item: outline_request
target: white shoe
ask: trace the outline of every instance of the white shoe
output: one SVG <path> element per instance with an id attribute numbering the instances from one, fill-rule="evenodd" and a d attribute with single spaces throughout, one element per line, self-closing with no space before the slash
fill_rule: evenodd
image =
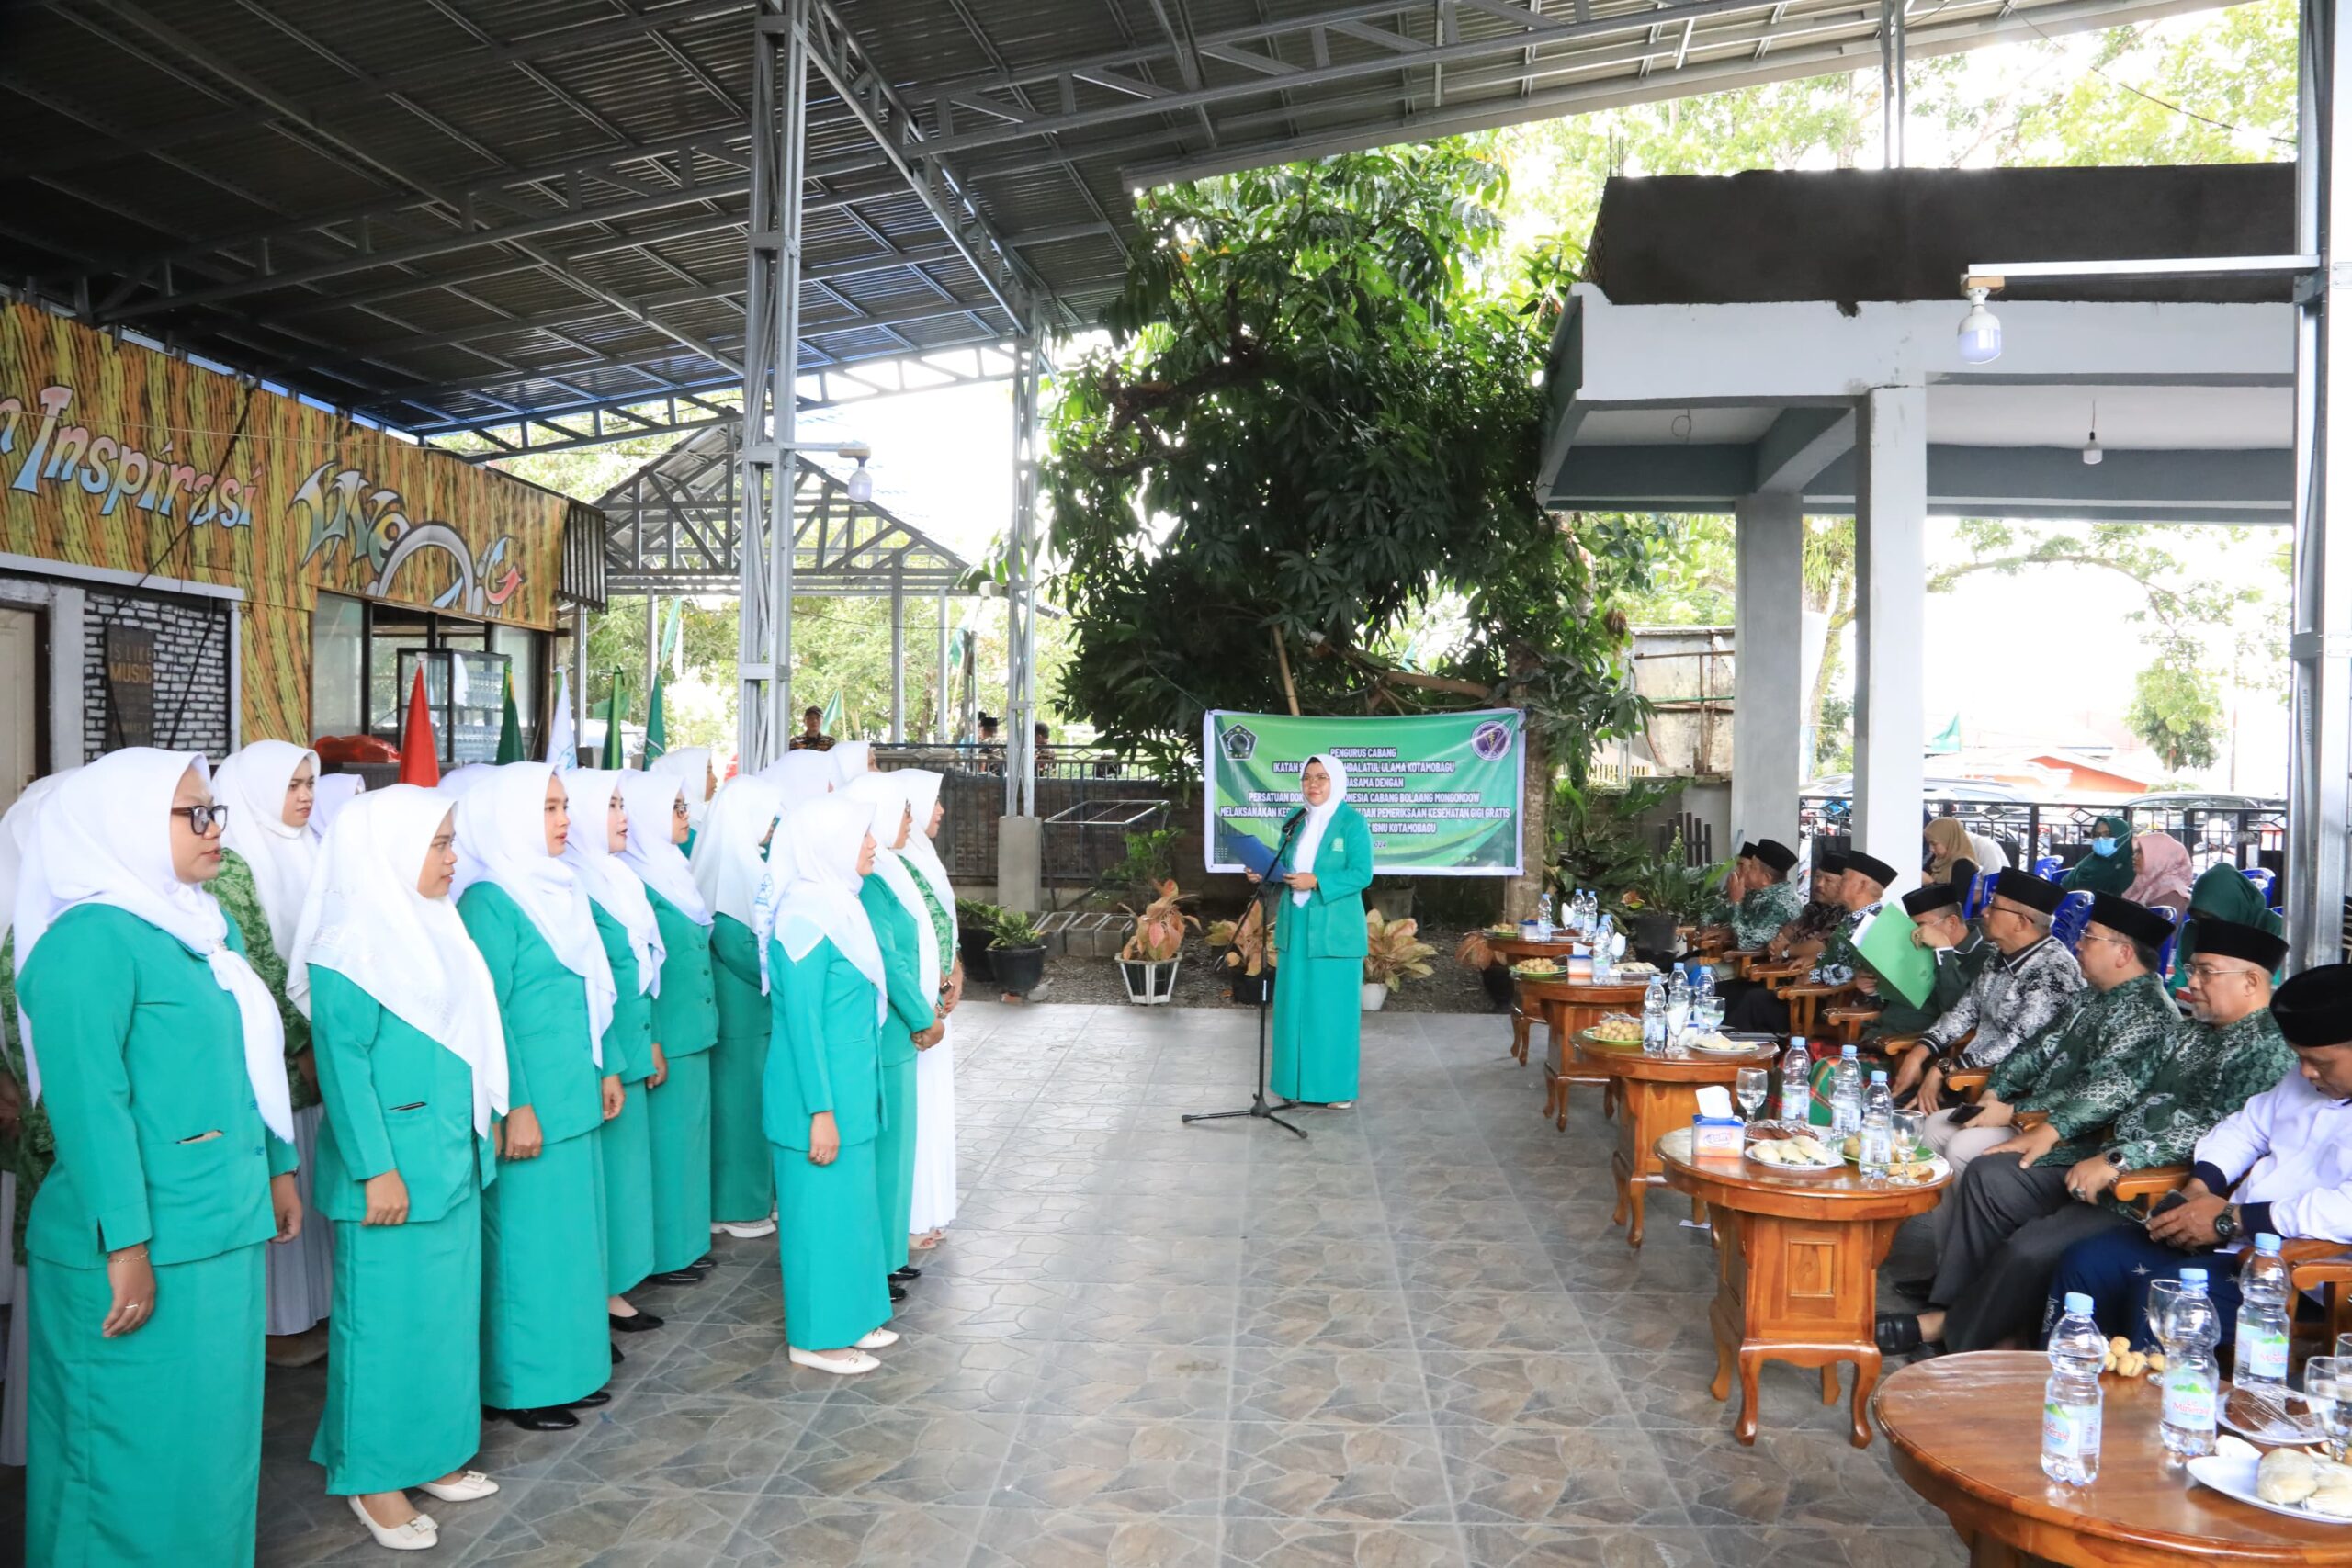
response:
<path id="1" fill-rule="evenodd" d="M 346 1500 L 352 1511 L 365 1526 L 379 1546 L 394 1551 L 414 1551 L 430 1549 L 437 1545 L 437 1529 L 431 1517 L 421 1514 L 396 1527 L 386 1527 L 378 1523 L 367 1510 L 360 1495 L 349 1495 Z"/>
<path id="2" fill-rule="evenodd" d="M 863 1351 L 871 1351 L 888 1348 L 899 1343 L 901 1337 L 897 1333 L 887 1328 L 878 1328 L 870 1332 L 855 1343 L 854 1348 Z"/>
<path id="3" fill-rule="evenodd" d="M 420 1489 L 435 1498 L 447 1502 L 463 1502 L 476 1500 L 497 1493 L 500 1489 L 499 1483 L 482 1472 L 470 1470 L 461 1471 L 458 1481 L 449 1483 L 432 1482 L 423 1483 Z"/>
<path id="4" fill-rule="evenodd" d="M 1353 1108 L 1355 1102 L 1351 1100 L 1329 1102 L 1326 1108 L 1336 1110 L 1349 1110 Z"/>
<path id="5" fill-rule="evenodd" d="M 881 1363 L 874 1357 L 860 1352 L 846 1358 L 833 1359 L 797 1348 L 788 1348 L 788 1359 L 793 1364 L 840 1376 L 854 1375 L 878 1369 Z"/>
<path id="6" fill-rule="evenodd" d="M 764 1219 L 760 1221 L 745 1224 L 721 1222 L 714 1225 L 714 1230 L 740 1239 L 754 1239 L 774 1235 L 777 1228 L 774 1219 Z"/>

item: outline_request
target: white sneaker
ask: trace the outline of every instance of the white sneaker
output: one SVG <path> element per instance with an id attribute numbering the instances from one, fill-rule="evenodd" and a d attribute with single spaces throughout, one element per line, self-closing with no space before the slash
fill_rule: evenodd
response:
<path id="1" fill-rule="evenodd" d="M 887 1328 L 877 1328 L 858 1340 L 854 1348 L 861 1351 L 871 1351 L 888 1348 L 899 1343 L 900 1337 L 897 1333 Z"/>
<path id="2" fill-rule="evenodd" d="M 467 1470 L 461 1472 L 458 1482 L 447 1483 L 431 1482 L 423 1483 L 420 1489 L 439 1500 L 449 1502 L 472 1501 L 496 1494 L 500 1489 L 499 1483 L 481 1472 Z"/>
<path id="3" fill-rule="evenodd" d="M 430 1549 L 437 1545 L 437 1529 L 430 1517 L 421 1514 L 398 1526 L 386 1527 L 378 1523 L 367 1510 L 360 1495 L 349 1495 L 346 1499 L 348 1505 L 379 1546 L 394 1551 L 414 1551 Z"/>
<path id="4" fill-rule="evenodd" d="M 777 1228 L 774 1219 L 765 1219 L 750 1223 L 719 1223 L 714 1225 L 714 1230 L 740 1239 L 754 1239 L 774 1235 Z"/>
<path id="5" fill-rule="evenodd" d="M 845 1358 L 835 1359 L 797 1348 L 788 1348 L 788 1359 L 793 1364 L 839 1376 L 854 1375 L 878 1369 L 881 1363 L 872 1356 L 860 1352 Z"/>

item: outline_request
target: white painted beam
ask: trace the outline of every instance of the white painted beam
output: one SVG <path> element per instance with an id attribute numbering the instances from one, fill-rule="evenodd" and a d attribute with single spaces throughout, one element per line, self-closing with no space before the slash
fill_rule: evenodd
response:
<path id="1" fill-rule="evenodd" d="M 1770 838 L 1795 845 L 1799 787 L 1806 772 L 1804 756 L 1805 692 L 1802 666 L 1803 516 L 1801 500 L 1792 492 L 1746 497 L 1736 504 L 1735 614 L 1736 671 L 1731 797 L 1731 848 L 1743 840 Z"/>
<path id="2" fill-rule="evenodd" d="M 1860 406 L 1861 479 L 1856 529 L 1857 593 L 1855 710 L 1855 838 L 1858 847 L 1905 872 L 1915 872 L 1921 857 L 1925 721 L 1924 698 L 1927 480 L 1926 395 L 1924 386 L 1871 387 Z"/>

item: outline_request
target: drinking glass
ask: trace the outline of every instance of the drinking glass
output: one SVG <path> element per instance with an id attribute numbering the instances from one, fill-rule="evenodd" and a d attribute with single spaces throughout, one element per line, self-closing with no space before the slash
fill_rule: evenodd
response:
<path id="1" fill-rule="evenodd" d="M 2145 1316 L 2152 1335 L 2158 1347 L 2165 1352 L 2168 1365 L 2173 1353 L 2170 1324 L 2173 1308 L 2181 1295 L 2182 1286 L 2177 1278 L 2152 1279 L 2147 1290 Z"/>
<path id="2" fill-rule="evenodd" d="M 2304 1371 L 2304 1395 L 2320 1422 L 2330 1456 L 2341 1463 L 2352 1450 L 2352 1361 L 2337 1356 L 2322 1356 L 2310 1359 Z"/>
<path id="3" fill-rule="evenodd" d="M 1907 1163 L 1926 1159 L 1930 1152 L 1925 1131 L 1927 1117 L 1924 1111 L 1915 1109 L 1894 1111 L 1893 1121 L 1894 1141 L 1898 1156 Z"/>
<path id="4" fill-rule="evenodd" d="M 1721 998 L 1715 997 L 1693 1004 L 1691 1025 L 1694 1031 L 1702 1036 L 1713 1034 L 1719 1029 L 1724 1015 L 1724 1007 Z"/>
<path id="5" fill-rule="evenodd" d="M 2335 1355 L 2339 1359 L 2352 1362 L 2352 1332 L 2336 1335 L 2335 1345 Z"/>
<path id="6" fill-rule="evenodd" d="M 1753 1121 L 1763 1105 L 1767 1097 L 1769 1083 L 1769 1068 L 1762 1066 L 1743 1066 L 1736 1071 L 1736 1096 L 1745 1113 L 1745 1120 Z"/>

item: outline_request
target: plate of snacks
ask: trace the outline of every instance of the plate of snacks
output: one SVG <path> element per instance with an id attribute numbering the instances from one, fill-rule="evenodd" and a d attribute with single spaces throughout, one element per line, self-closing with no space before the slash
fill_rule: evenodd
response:
<path id="1" fill-rule="evenodd" d="M 1785 1172 L 1817 1173 L 1843 1170 L 1846 1163 L 1835 1145 L 1807 1131 L 1782 1137 L 1763 1137 L 1750 1141 L 1744 1151 L 1747 1159 Z"/>
<path id="2" fill-rule="evenodd" d="M 2191 1477 L 2203 1485 L 2267 1511 L 2320 1523 L 2352 1523 L 2352 1468 L 2298 1449 L 2283 1448 L 2259 1454 L 2251 1445 L 2233 1437 L 2222 1437 L 2213 1453 L 2189 1460 L 2187 1467 Z"/>
<path id="3" fill-rule="evenodd" d="M 1622 1014 L 1609 1014 L 1596 1024 L 1579 1032 L 1578 1038 L 1583 1043 L 1604 1046 L 1641 1045 L 1643 1039 L 1643 1028 L 1641 1020 Z"/>
<path id="4" fill-rule="evenodd" d="M 1724 1055 L 1753 1054 L 1758 1050 L 1759 1043 L 1752 1040 L 1736 1040 L 1719 1032 L 1691 1037 L 1687 1043 L 1690 1049 L 1702 1054 Z"/>
<path id="5" fill-rule="evenodd" d="M 2220 1426 L 2243 1437 L 2266 1445 L 2302 1445 L 2321 1442 L 2324 1436 L 2318 1415 L 2301 1393 L 2287 1392 L 2276 1395 L 2258 1393 L 2244 1388 L 2233 1387 L 2223 1399 L 2217 1414 Z"/>
<path id="6" fill-rule="evenodd" d="M 1523 978 L 1539 979 L 1554 979 L 1565 975 L 1566 968 L 1550 958 L 1533 958 L 1518 962 L 1511 966 L 1511 973 Z"/>

